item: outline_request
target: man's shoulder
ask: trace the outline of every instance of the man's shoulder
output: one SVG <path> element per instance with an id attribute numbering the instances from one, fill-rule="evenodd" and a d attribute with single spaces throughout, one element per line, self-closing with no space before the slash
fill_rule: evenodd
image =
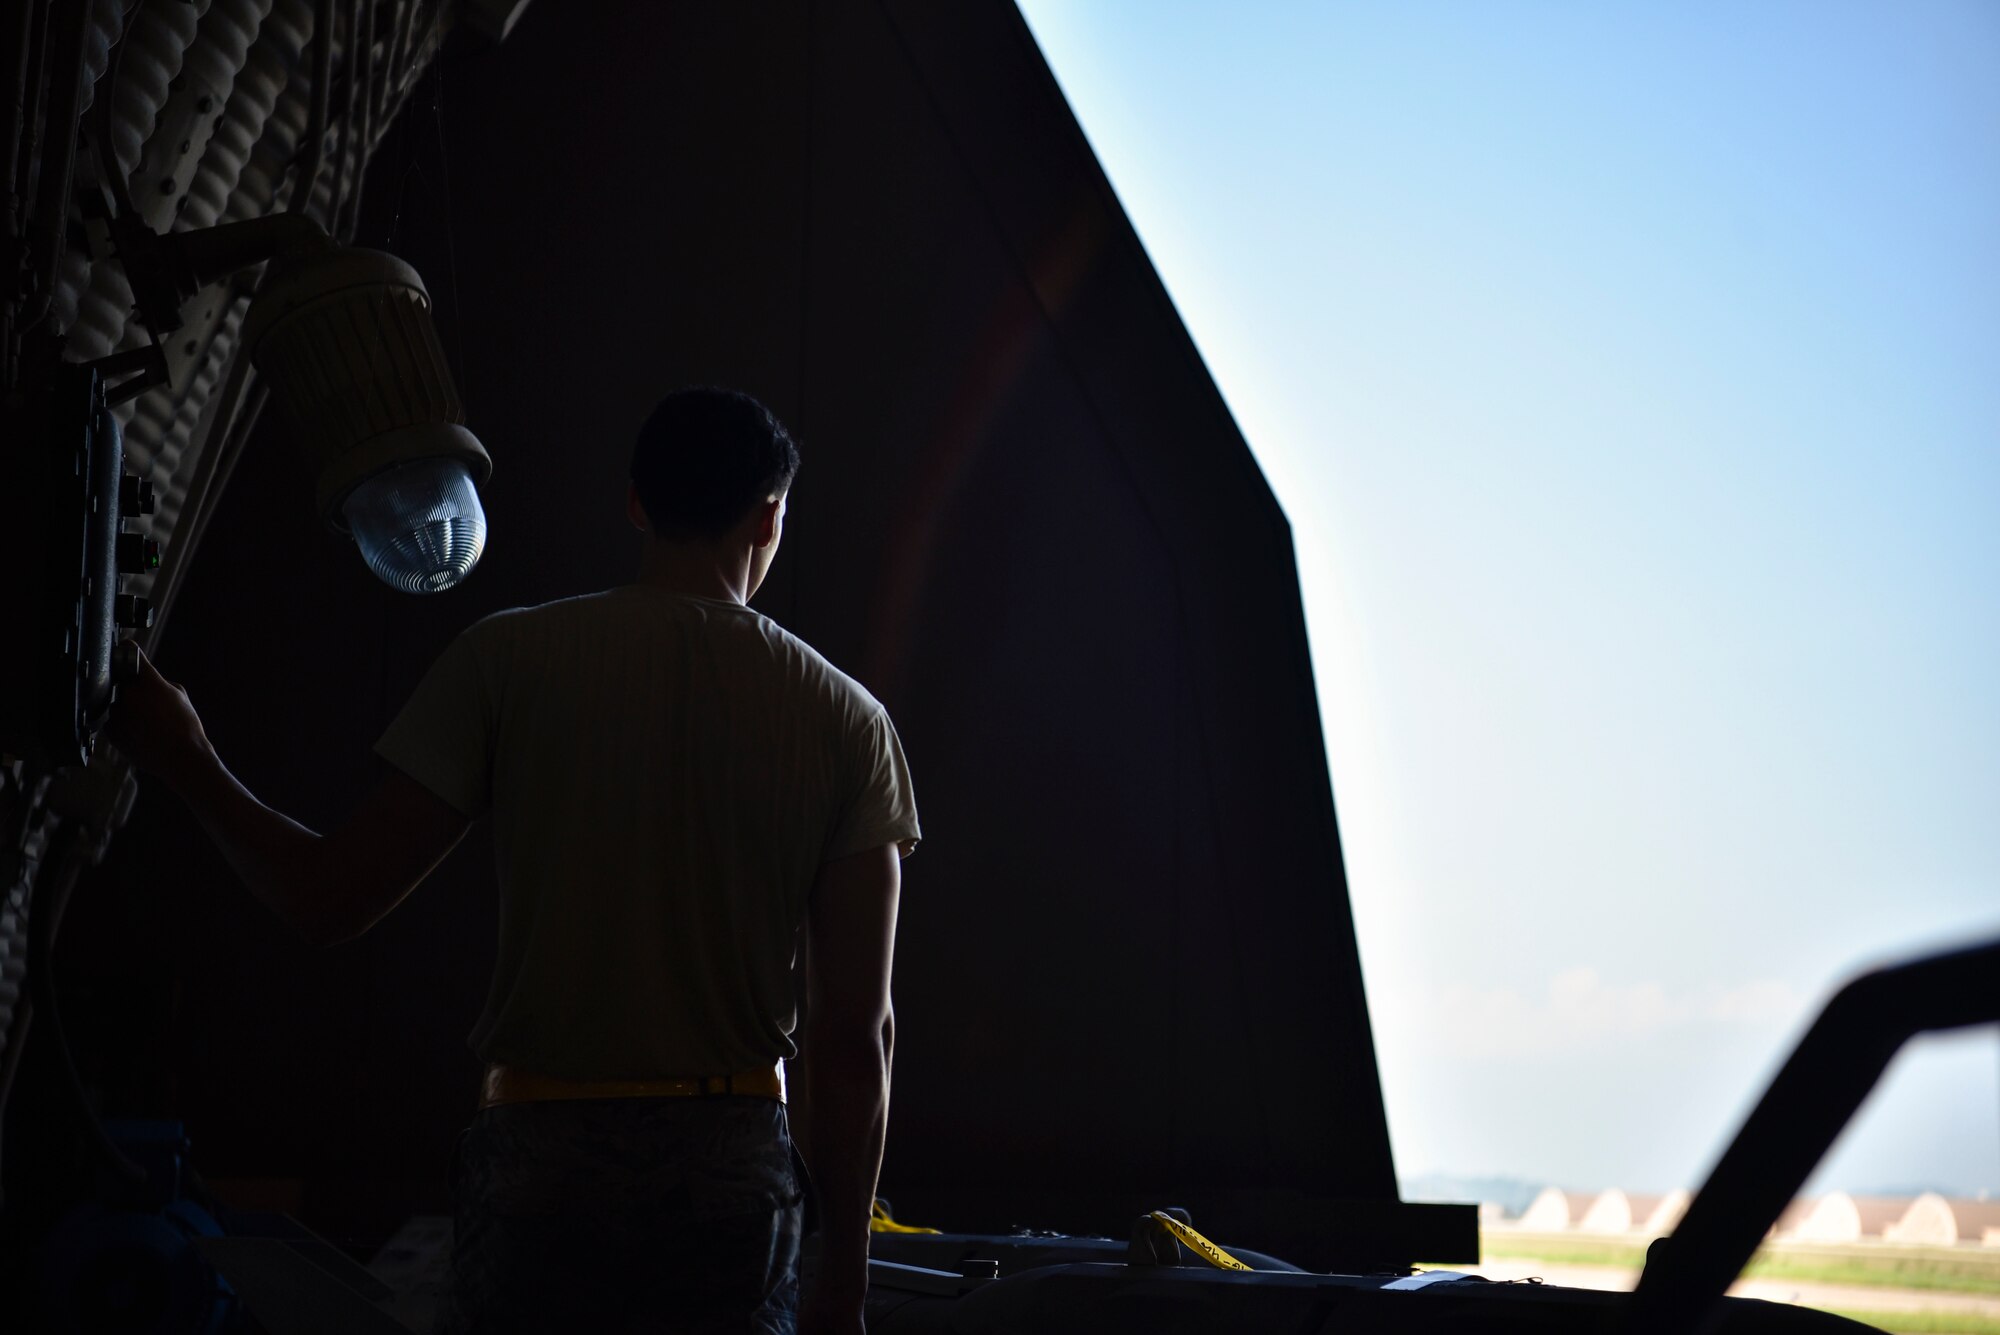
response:
<path id="1" fill-rule="evenodd" d="M 862 683 L 839 667 L 806 640 L 767 616 L 760 616 L 761 628 L 780 653 L 792 659 L 802 680 L 850 712 L 861 715 L 883 712 L 883 706 Z"/>
<path id="2" fill-rule="evenodd" d="M 625 587 L 500 610 L 478 619 L 459 638 L 482 657 L 505 651 L 506 647 L 545 642 L 576 644 L 576 633 L 587 622 L 630 620 L 636 607 L 673 608 L 692 633 L 717 635 L 742 647 L 738 650 L 779 665 L 781 677 L 854 719 L 867 719 L 887 711 L 869 689 L 802 637 L 771 617 L 750 607 L 702 599 L 660 600 L 644 590 Z"/>
<path id="3" fill-rule="evenodd" d="M 474 621 L 461 634 L 461 638 L 481 644 L 490 644 L 511 637 L 545 632 L 590 616 L 602 614 L 608 606 L 613 590 L 560 598 L 537 604 L 521 605 L 492 612 Z"/>

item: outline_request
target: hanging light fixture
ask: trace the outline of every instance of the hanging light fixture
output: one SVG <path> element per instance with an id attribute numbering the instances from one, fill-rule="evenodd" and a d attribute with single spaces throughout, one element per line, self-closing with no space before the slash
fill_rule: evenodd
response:
<path id="1" fill-rule="evenodd" d="M 322 520 L 353 537 L 367 566 L 384 582 L 410 593 L 434 593 L 453 587 L 471 571 L 483 551 L 487 526 L 476 488 L 491 474 L 490 457 L 470 431 L 435 328 L 424 283 L 411 265 L 383 252 L 330 246 L 297 251 L 275 261 L 245 319 L 243 347 L 318 468 L 316 499 Z"/>
<path id="2" fill-rule="evenodd" d="M 386 583 L 410 593 L 432 593 L 454 587 L 477 565 L 486 539 L 486 519 L 476 490 L 491 474 L 490 456 L 470 431 L 434 325 L 428 293 L 414 267 L 387 253 L 339 245 L 303 213 L 285 213 L 188 232 L 154 234 L 132 210 L 107 197 L 103 207 L 141 315 L 157 337 L 181 327 L 180 304 L 205 286 L 259 262 L 269 264 L 244 320 L 239 358 L 221 395 L 227 417 L 242 383 L 241 366 L 254 366 L 317 468 L 316 500 L 322 521 L 354 538 L 368 567 Z M 116 392 L 123 396 L 164 379 L 163 363 Z"/>

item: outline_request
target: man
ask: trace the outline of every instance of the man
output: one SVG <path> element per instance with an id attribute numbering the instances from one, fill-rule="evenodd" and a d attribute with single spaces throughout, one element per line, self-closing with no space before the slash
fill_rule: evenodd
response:
<path id="1" fill-rule="evenodd" d="M 487 1067 L 482 1109 L 461 1140 L 453 1173 L 459 1204 L 451 1286 L 439 1328 L 451 1331 L 791 1330 L 860 1332 L 870 1209 L 884 1141 L 892 1028 L 889 989 L 900 867 L 920 835 L 906 765 L 887 712 L 861 687 L 748 604 L 775 556 L 798 457 L 794 443 L 762 404 L 729 390 L 689 389 L 667 396 L 639 433 L 627 511 L 647 537 L 638 582 L 603 593 L 500 614 L 473 625 L 446 650 L 376 748 L 392 768 L 342 827 L 322 837 L 261 804 L 218 760 L 184 694 L 147 664 L 122 694 L 111 736 L 134 761 L 177 789 L 257 897 L 317 943 L 350 940 L 392 910 L 458 842 L 473 818 L 490 813 L 501 893 L 499 953 L 486 1008 L 469 1041 Z M 796 1272 L 802 1187 L 794 1171 L 780 1079 L 797 1013 L 793 966 L 802 935 L 809 946 L 811 1159 L 821 1213 L 819 1279 L 799 1311 Z"/>

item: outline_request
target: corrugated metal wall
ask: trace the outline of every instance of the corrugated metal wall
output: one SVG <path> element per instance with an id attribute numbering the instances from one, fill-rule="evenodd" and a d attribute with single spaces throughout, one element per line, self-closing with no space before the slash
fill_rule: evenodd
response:
<path id="1" fill-rule="evenodd" d="M 304 209 L 338 238 L 350 236 L 368 160 L 432 60 L 456 7 L 443 0 L 74 0 L 90 4 L 84 40 L 84 134 L 50 318 L 65 340 L 62 359 L 75 364 L 146 345 L 152 335 L 134 316 L 132 289 L 122 264 L 92 234 L 86 204 L 107 155 L 125 181 L 133 207 L 154 232 L 186 232 L 301 207 L 296 197 L 308 170 L 316 46 L 325 41 L 331 112 L 323 129 L 323 161 Z M 159 572 L 129 577 L 126 587 L 166 609 L 200 535 L 200 520 L 227 479 L 226 442 L 240 438 L 257 401 L 247 373 L 235 395 L 222 393 L 237 352 L 239 328 L 260 272 L 249 270 L 203 291 L 182 311 L 185 323 L 164 345 L 171 381 L 120 406 L 128 470 L 151 477 L 160 499 L 149 529 L 169 554 Z M 97 858 L 132 802 L 131 778 L 120 760 L 102 749 L 87 770 L 53 783 L 18 763 L 0 765 L 0 1100 L 10 1079 L 26 1027 L 26 974 L 31 907 L 51 931 L 78 867 Z M 91 137 L 108 136 L 108 156 Z"/>

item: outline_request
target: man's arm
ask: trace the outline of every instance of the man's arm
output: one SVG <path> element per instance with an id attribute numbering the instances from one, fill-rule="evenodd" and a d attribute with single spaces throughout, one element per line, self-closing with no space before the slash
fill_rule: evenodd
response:
<path id="1" fill-rule="evenodd" d="M 809 899 L 809 1026 L 805 1044 L 807 1097 L 811 1108 L 810 1143 L 804 1147 L 820 1198 L 821 1254 L 817 1290 L 807 1301 L 803 1330 L 861 1330 L 861 1304 L 866 1291 L 869 1221 L 884 1147 L 893 1033 L 890 982 L 900 882 L 899 852 L 894 844 L 885 845 L 822 865 Z"/>
<path id="2" fill-rule="evenodd" d="M 454 847 L 469 825 L 468 819 L 407 775 L 391 770 L 338 829 L 322 836 L 260 802 L 219 760 L 184 692 L 142 659 L 138 677 L 122 686 L 110 728 L 111 739 L 139 767 L 157 775 L 180 794 L 251 892 L 311 942 L 330 945 L 360 935 L 397 905 Z"/>

